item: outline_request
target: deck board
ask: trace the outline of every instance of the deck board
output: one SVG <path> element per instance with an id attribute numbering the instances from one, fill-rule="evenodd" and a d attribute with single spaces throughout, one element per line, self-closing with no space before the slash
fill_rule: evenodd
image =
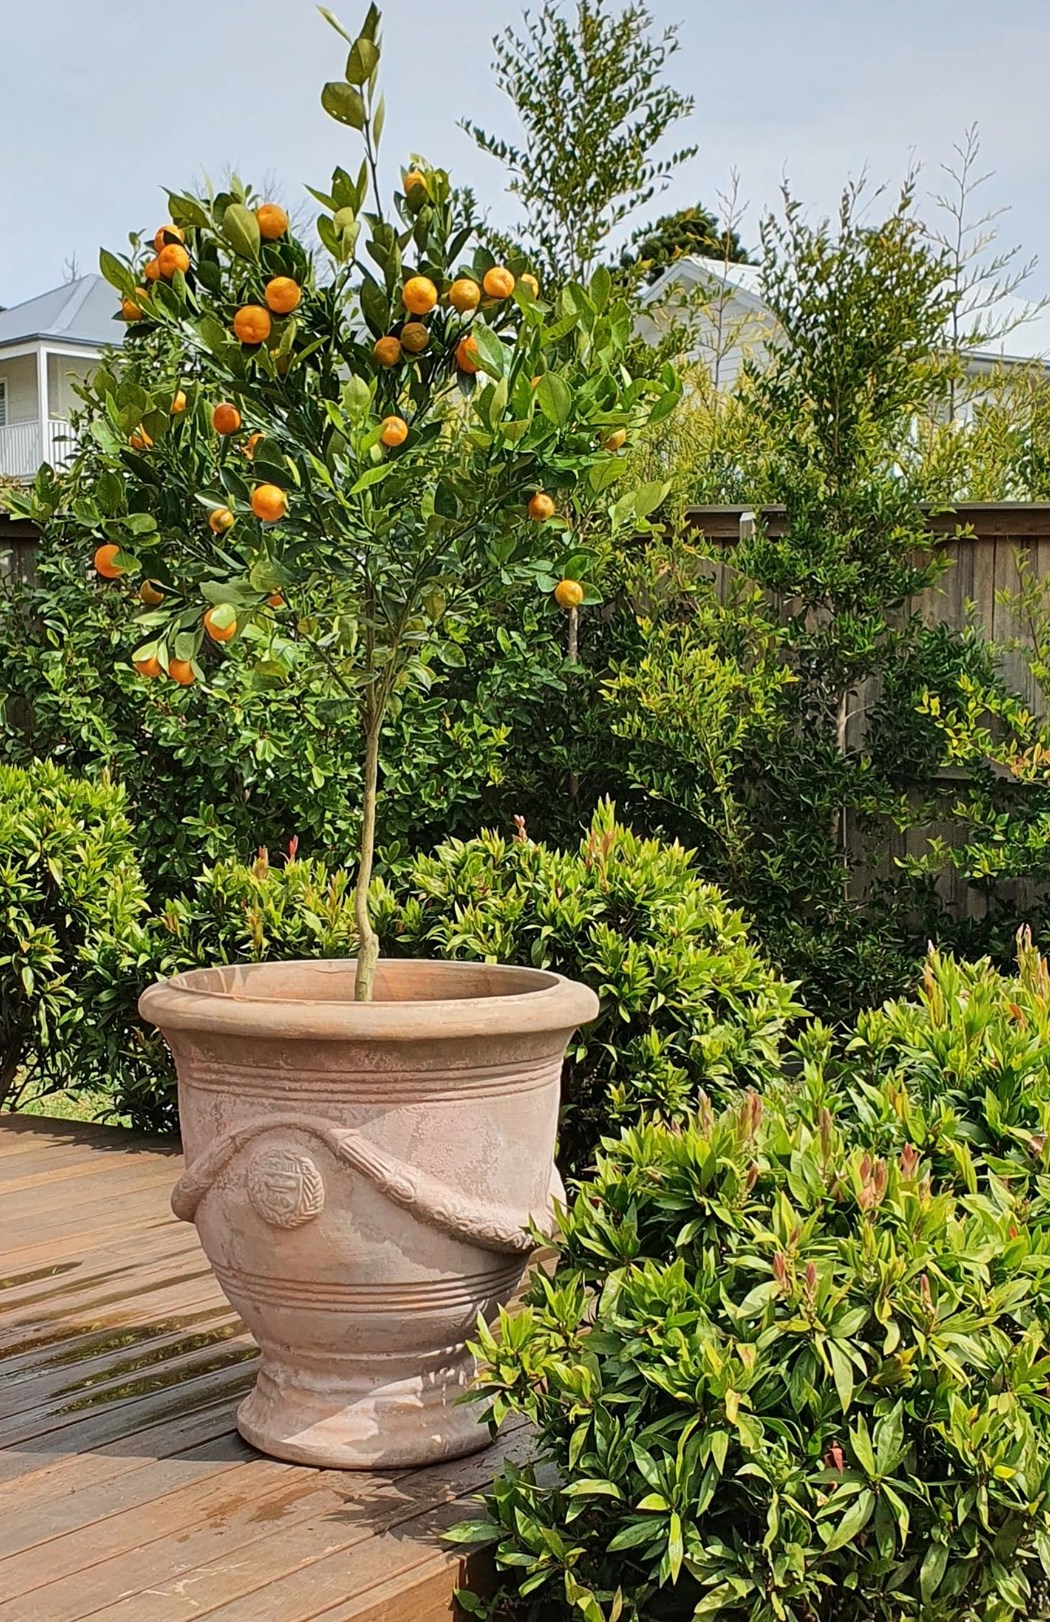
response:
<path id="1" fill-rule="evenodd" d="M 166 1200 L 180 1168 L 175 1146 L 113 1129 L 32 1118 L 1 1118 L 0 1129 L 0 1622 L 411 1622 L 452 1622 L 454 1585 L 470 1578 L 439 1535 L 460 1516 L 477 1512 L 473 1499 L 503 1457 L 528 1457 L 527 1433 L 513 1430 L 489 1453 L 423 1470 L 374 1474 L 315 1470 L 262 1458 L 235 1433 L 234 1408 L 252 1381 L 255 1348 L 211 1276 L 192 1230 L 172 1218 Z"/>

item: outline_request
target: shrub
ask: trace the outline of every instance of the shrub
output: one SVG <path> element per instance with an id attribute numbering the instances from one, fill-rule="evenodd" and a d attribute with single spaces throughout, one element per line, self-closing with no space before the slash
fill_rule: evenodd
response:
<path id="1" fill-rule="evenodd" d="M 640 837 L 618 823 L 611 803 L 598 808 L 577 852 L 559 852 L 527 839 L 523 826 L 511 841 L 491 832 L 469 842 L 451 841 L 413 864 L 403 900 L 386 910 L 381 925 L 388 948 L 456 958 L 475 958 L 545 967 L 589 983 L 601 997 L 601 1013 L 569 1050 L 565 1071 L 560 1158 L 571 1170 L 585 1164 L 602 1130 L 636 1120 L 643 1110 L 672 1121 L 685 1116 L 703 1092 L 718 1094 L 769 1080 L 778 1072 L 780 1049 L 789 1021 L 800 1012 L 792 987 L 771 968 L 750 939 L 745 921 L 716 888 L 703 882 L 683 846 Z"/>
<path id="2" fill-rule="evenodd" d="M 105 1085 L 121 1041 L 124 970 L 132 965 L 140 938 L 145 894 L 125 810 L 124 793 L 105 780 L 87 784 L 52 764 L 37 762 L 25 769 L 0 765 L 0 1103 L 30 1091 L 52 1091 L 65 1086 L 88 1088 Z"/>
<path id="3" fill-rule="evenodd" d="M 1050 1416 L 1047 1402 L 1050 1238 L 1004 1181 L 992 1178 L 980 1199 L 939 1186 L 916 1150 L 881 1159 L 825 1115 L 819 1132 L 750 1095 L 717 1116 L 706 1107 L 684 1128 L 648 1122 L 603 1145 L 595 1179 L 578 1193 L 562 1224 L 558 1275 L 535 1277 L 524 1310 L 481 1333 L 482 1389 L 495 1422 L 512 1410 L 529 1415 L 558 1478 L 540 1483 L 532 1472 L 505 1471 L 486 1500 L 486 1519 L 460 1529 L 461 1538 L 497 1536 L 497 1560 L 515 1616 L 635 1622 L 710 1616 L 721 1622 L 933 1622 L 996 1622 L 1045 1613 L 1050 1547 Z"/>
<path id="4" fill-rule="evenodd" d="M 833 1086 L 840 1110 L 850 1113 L 864 1141 L 883 1153 L 899 1153 L 909 1143 L 929 1158 L 941 1180 L 954 1182 L 961 1194 L 983 1192 L 996 1177 L 1006 1180 L 1019 1197 L 1035 1196 L 1050 1167 L 1046 1146 L 1050 1133 L 1050 973 L 1025 929 L 1019 932 L 1016 974 L 1003 976 L 986 958 L 971 964 L 933 950 L 929 953 L 916 999 L 899 999 L 862 1015 Z"/>

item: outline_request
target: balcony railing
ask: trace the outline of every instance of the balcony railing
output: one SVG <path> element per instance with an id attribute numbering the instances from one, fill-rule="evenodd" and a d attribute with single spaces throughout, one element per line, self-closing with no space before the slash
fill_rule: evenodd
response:
<path id="1" fill-rule="evenodd" d="M 52 418 L 44 422 L 36 420 L 0 426 L 0 477 L 23 479 L 33 478 L 42 462 L 47 461 L 54 467 L 62 466 L 72 451 L 71 429 L 68 421 Z"/>

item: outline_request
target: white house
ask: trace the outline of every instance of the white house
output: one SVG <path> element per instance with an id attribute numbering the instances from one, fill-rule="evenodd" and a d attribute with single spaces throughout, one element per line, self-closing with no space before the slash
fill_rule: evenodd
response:
<path id="1" fill-rule="evenodd" d="M 44 460 L 58 466 L 68 452 L 69 416 L 75 405 L 74 380 L 86 377 L 100 358 L 105 347 L 122 343 L 123 328 L 114 318 L 117 300 L 113 290 L 100 276 L 91 273 L 0 313 L 0 477 L 31 478 Z"/>
<path id="2" fill-rule="evenodd" d="M 694 332 L 693 353 L 709 367 L 718 388 L 731 389 L 748 355 L 760 364 L 770 345 L 776 342 L 776 321 L 761 298 L 760 267 L 687 256 L 667 267 L 645 292 L 645 311 L 637 323 L 641 335 L 653 342 L 675 322 L 687 320 Z M 1000 301 L 989 314 L 998 327 L 1010 327 L 1002 341 L 972 350 L 967 356 L 966 372 L 974 381 L 1002 368 L 1039 366 L 1050 377 L 1050 309 L 1011 296 Z"/>

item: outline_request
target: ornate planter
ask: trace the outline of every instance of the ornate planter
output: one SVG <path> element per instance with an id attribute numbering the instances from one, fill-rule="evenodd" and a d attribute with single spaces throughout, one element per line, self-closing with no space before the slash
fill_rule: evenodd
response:
<path id="1" fill-rule="evenodd" d="M 525 1225 L 544 1221 L 560 1184 L 552 1161 L 563 1054 L 572 1031 L 598 1012 L 592 991 L 542 970 L 397 959 L 381 963 L 373 1003 L 353 1002 L 354 963 L 338 960 L 219 967 L 183 974 L 143 992 L 139 1011 L 162 1030 L 176 1061 L 186 1169 L 171 1198 L 176 1216 L 194 1223 L 217 1279 L 262 1348 L 257 1385 L 240 1407 L 237 1425 L 248 1442 L 280 1458 L 329 1467 L 364 1468 L 416 1465 L 469 1453 L 487 1445 L 474 1405 L 459 1403 L 474 1371 L 465 1343 L 480 1312 L 491 1318 L 518 1286 L 532 1250 Z"/>

